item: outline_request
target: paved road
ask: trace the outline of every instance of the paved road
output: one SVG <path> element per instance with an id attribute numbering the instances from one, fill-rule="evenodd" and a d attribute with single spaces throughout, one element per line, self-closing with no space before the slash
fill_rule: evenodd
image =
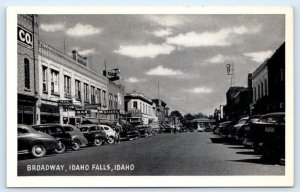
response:
<path id="1" fill-rule="evenodd" d="M 142 138 L 132 141 L 125 141 L 118 145 L 105 145 L 98 147 L 90 147 L 82 149 L 78 151 L 69 151 L 63 154 L 51 154 L 45 157 L 37 159 L 20 156 L 18 163 L 18 175 L 116 175 L 212 175 L 284 175 L 285 167 L 284 165 L 267 164 L 260 160 L 260 156 L 256 155 L 249 149 L 245 149 L 241 146 L 218 142 L 218 138 L 214 139 L 212 138 L 219 137 L 211 133 L 202 133 L 192 132 L 194 133 L 163 134 L 148 138 Z M 50 171 L 48 169 L 56 169 Z"/>

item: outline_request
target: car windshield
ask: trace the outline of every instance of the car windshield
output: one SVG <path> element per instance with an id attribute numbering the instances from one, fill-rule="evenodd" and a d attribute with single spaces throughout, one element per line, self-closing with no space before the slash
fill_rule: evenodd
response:
<path id="1" fill-rule="evenodd" d="M 237 123 L 240 124 L 245 124 L 247 121 L 247 119 L 242 119 Z"/>
<path id="2" fill-rule="evenodd" d="M 80 131 L 84 133 L 88 132 L 88 128 L 87 127 L 83 127 L 79 129 L 81 130 Z"/>
<path id="3" fill-rule="evenodd" d="M 268 123 L 277 123 L 281 121 L 282 121 L 286 120 L 284 118 L 284 116 L 278 115 L 275 115 L 271 116 L 265 116 L 260 119 L 259 122 Z"/>

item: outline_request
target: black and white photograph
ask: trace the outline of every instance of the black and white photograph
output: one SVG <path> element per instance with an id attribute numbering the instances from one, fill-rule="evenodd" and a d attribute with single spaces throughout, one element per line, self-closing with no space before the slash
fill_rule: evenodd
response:
<path id="1" fill-rule="evenodd" d="M 292 7 L 271 7 L 241 8 L 229 7 L 203 8 L 183 7 L 176 12 L 174 9 L 146 8 L 144 12 L 137 7 L 133 9 L 98 8 L 65 10 L 52 8 L 36 9 L 11 9 L 7 16 L 14 16 L 9 26 L 12 33 L 7 35 L 13 39 L 8 47 L 14 63 L 14 74 L 7 77 L 17 85 L 8 88 L 13 90 L 11 96 L 13 117 L 7 136 L 9 172 L 12 186 L 66 186 L 73 182 L 75 186 L 86 186 L 89 176 L 97 176 L 92 186 L 117 186 L 112 183 L 98 183 L 102 179 L 116 178 L 122 181 L 120 186 L 140 186 L 139 179 L 148 178 L 148 183 L 143 182 L 143 186 L 288 186 L 293 184 L 293 85 Z M 37 178 L 45 184 L 37 184 L 33 182 Z M 167 179 L 165 185 L 157 175 Z M 58 179 L 69 181 L 60 185 Z M 28 184 L 15 183 L 24 179 Z"/>

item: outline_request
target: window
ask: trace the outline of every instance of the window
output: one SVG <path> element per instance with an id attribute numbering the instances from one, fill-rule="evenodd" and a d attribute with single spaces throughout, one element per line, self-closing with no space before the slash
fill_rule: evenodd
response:
<path id="1" fill-rule="evenodd" d="M 114 97 L 114 104 L 115 102 L 114 106 L 117 110 L 118 106 L 118 98 L 116 94 Z"/>
<path id="2" fill-rule="evenodd" d="M 66 126 L 65 125 L 64 130 L 67 132 L 69 132 L 74 130 L 72 127 Z"/>
<path id="3" fill-rule="evenodd" d="M 97 103 L 101 105 L 101 89 L 97 89 Z"/>
<path id="4" fill-rule="evenodd" d="M 133 108 L 137 109 L 137 101 L 134 101 L 133 104 Z"/>
<path id="5" fill-rule="evenodd" d="M 264 82 L 265 86 L 265 95 L 268 95 L 268 90 L 267 79 L 264 80 L 265 84 Z"/>
<path id="6" fill-rule="evenodd" d="M 264 95 L 264 90 L 263 87 L 264 89 L 263 83 L 262 81 L 261 84 L 261 97 L 265 96 Z"/>
<path id="7" fill-rule="evenodd" d="M 103 106 L 106 107 L 106 91 L 103 90 Z"/>
<path id="8" fill-rule="evenodd" d="M 258 95 L 258 100 L 261 96 L 260 95 L 260 85 L 258 85 L 258 91 L 257 89 Z"/>
<path id="9" fill-rule="evenodd" d="M 89 102 L 89 89 L 88 84 L 84 83 L 84 100 L 85 102 Z"/>
<path id="10" fill-rule="evenodd" d="M 49 92 L 48 91 L 47 83 L 48 81 L 48 73 L 47 75 L 48 72 L 47 67 L 43 66 L 42 69 L 42 91 L 45 93 Z"/>
<path id="11" fill-rule="evenodd" d="M 58 83 L 58 77 L 59 73 L 57 71 L 53 70 L 51 70 L 51 94 L 57 94 L 55 95 L 59 94 Z"/>
<path id="12" fill-rule="evenodd" d="M 253 96 L 255 102 L 256 100 L 256 87 L 253 87 Z"/>
<path id="13" fill-rule="evenodd" d="M 65 97 L 66 97 L 70 98 L 71 96 L 71 78 L 69 76 L 65 75 L 64 78 L 64 89 Z"/>
<path id="14" fill-rule="evenodd" d="M 91 103 L 95 103 L 95 87 L 91 86 Z"/>
<path id="15" fill-rule="evenodd" d="M 284 69 L 282 69 L 284 68 L 280 69 L 280 81 L 283 82 L 284 80 Z"/>
<path id="16" fill-rule="evenodd" d="M 81 82 L 79 80 L 75 80 L 75 99 L 81 101 Z"/>
<path id="17" fill-rule="evenodd" d="M 18 135 L 25 134 L 29 133 L 30 132 L 26 129 L 20 128 L 18 128 Z"/>
<path id="18" fill-rule="evenodd" d="M 26 57 L 24 60 L 24 75 L 25 89 L 30 89 L 30 68 L 29 61 Z"/>
<path id="19" fill-rule="evenodd" d="M 109 99 L 108 97 L 109 101 L 109 108 L 112 108 L 112 102 L 113 104 L 112 97 L 112 93 L 109 93 Z"/>

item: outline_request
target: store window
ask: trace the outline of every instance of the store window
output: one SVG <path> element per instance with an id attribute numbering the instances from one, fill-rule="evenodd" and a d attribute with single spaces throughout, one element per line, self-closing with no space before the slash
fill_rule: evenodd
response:
<path id="1" fill-rule="evenodd" d="M 81 101 L 81 82 L 79 80 L 75 80 L 75 99 L 79 101 Z"/>
<path id="2" fill-rule="evenodd" d="M 29 91 L 30 87 L 30 68 L 29 61 L 26 57 L 24 60 L 24 77 L 25 89 L 28 89 Z"/>
<path id="3" fill-rule="evenodd" d="M 43 66 L 42 69 L 42 76 L 43 74 L 42 81 L 42 89 L 43 93 L 47 93 L 48 92 L 48 88 L 47 84 L 48 80 L 48 73 L 47 75 L 48 71 L 48 68 L 45 66 Z"/>
<path id="4" fill-rule="evenodd" d="M 58 85 L 59 86 L 58 82 L 59 72 L 54 70 L 51 70 L 51 94 L 56 95 L 60 94 L 59 93 L 59 89 Z"/>
<path id="5" fill-rule="evenodd" d="M 66 98 L 71 98 L 71 78 L 69 76 L 65 75 L 64 78 L 64 93 Z"/>

